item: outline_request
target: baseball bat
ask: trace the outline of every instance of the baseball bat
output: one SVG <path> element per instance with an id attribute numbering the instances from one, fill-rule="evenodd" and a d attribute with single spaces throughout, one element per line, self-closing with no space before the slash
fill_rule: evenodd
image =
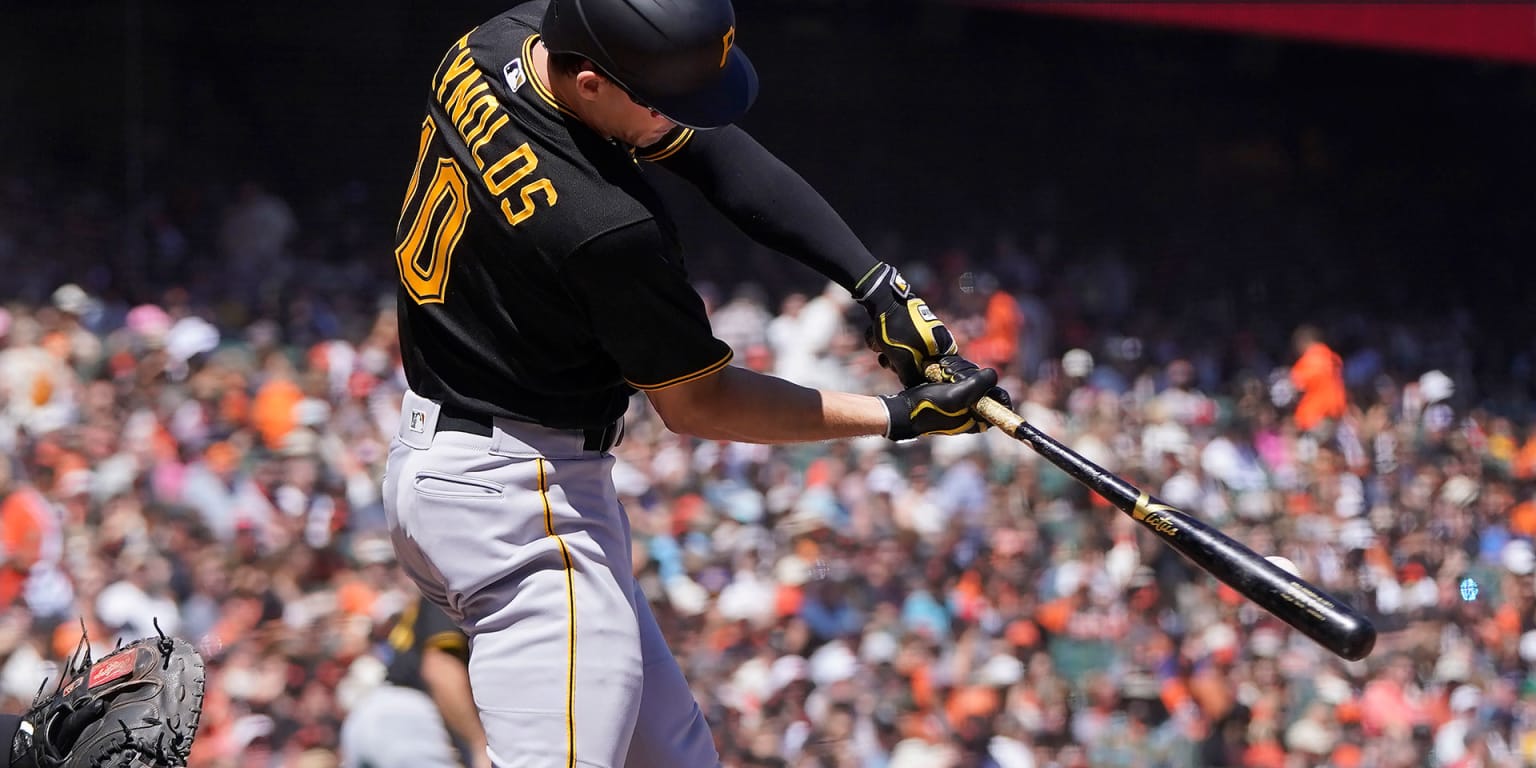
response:
<path id="1" fill-rule="evenodd" d="M 1058 442 L 997 401 L 984 397 L 972 409 L 978 416 L 1022 442 L 1087 487 L 1095 491 L 1200 568 L 1340 657 L 1360 661 L 1372 651 L 1377 635 L 1374 626 L 1357 611 L 1334 598 L 1316 586 L 1280 568 L 1246 546 L 1175 507 L 1166 504 Z M 935 363 L 924 371 L 930 380 L 943 381 L 942 370 Z"/>

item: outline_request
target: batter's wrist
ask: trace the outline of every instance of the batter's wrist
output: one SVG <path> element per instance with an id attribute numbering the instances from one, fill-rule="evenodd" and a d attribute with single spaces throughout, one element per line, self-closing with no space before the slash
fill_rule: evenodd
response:
<path id="1" fill-rule="evenodd" d="M 899 281 L 902 286 L 906 284 L 894 267 L 884 262 L 877 261 L 859 280 L 852 292 L 852 297 L 869 311 L 873 317 L 895 304 L 899 303 L 899 297 L 893 281 Z"/>
<path id="2" fill-rule="evenodd" d="M 910 415 L 911 403 L 904 394 L 884 395 L 879 398 L 886 409 L 887 421 L 885 431 L 883 436 L 893 441 L 899 441 L 911 439 L 917 436 L 913 429 Z"/>

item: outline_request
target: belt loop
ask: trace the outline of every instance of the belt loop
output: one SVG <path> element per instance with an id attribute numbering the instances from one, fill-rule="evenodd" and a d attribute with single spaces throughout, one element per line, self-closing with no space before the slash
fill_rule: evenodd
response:
<path id="1" fill-rule="evenodd" d="M 402 443 L 418 450 L 424 450 L 431 447 L 440 412 L 440 405 L 407 389 L 402 399 L 401 418 L 398 435 Z"/>
<path id="2" fill-rule="evenodd" d="M 583 431 L 584 437 L 583 450 L 591 452 L 604 452 L 607 448 L 607 441 L 608 431 L 611 427 L 611 425 L 596 429 L 590 428 Z"/>
<path id="3" fill-rule="evenodd" d="M 600 429 L 592 429 L 584 430 L 584 437 L 583 450 L 597 452 L 607 452 L 621 443 L 623 438 L 624 422 L 622 417 L 609 423 Z"/>

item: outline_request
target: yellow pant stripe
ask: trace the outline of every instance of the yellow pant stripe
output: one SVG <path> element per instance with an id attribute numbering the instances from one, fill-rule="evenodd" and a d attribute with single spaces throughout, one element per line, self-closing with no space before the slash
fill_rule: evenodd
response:
<path id="1" fill-rule="evenodd" d="M 567 711 L 566 715 L 568 751 L 567 766 L 572 768 L 576 767 L 574 721 L 576 621 L 574 575 L 571 558 L 564 541 L 555 531 L 543 458 L 537 460 L 539 490 L 544 512 L 547 535 L 555 540 L 560 550 L 564 564 L 569 618 L 568 629 L 567 678 Z"/>

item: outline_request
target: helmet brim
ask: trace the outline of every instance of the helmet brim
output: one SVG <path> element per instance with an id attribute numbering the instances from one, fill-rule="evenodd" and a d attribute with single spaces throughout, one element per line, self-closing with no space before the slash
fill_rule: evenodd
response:
<path id="1" fill-rule="evenodd" d="M 754 66 L 741 50 L 733 48 L 727 56 L 727 62 L 719 78 L 708 87 L 684 94 L 655 95 L 637 94 L 648 106 L 679 125 L 696 129 L 718 128 L 735 122 L 745 114 L 754 102 L 758 93 L 759 82 Z"/>

